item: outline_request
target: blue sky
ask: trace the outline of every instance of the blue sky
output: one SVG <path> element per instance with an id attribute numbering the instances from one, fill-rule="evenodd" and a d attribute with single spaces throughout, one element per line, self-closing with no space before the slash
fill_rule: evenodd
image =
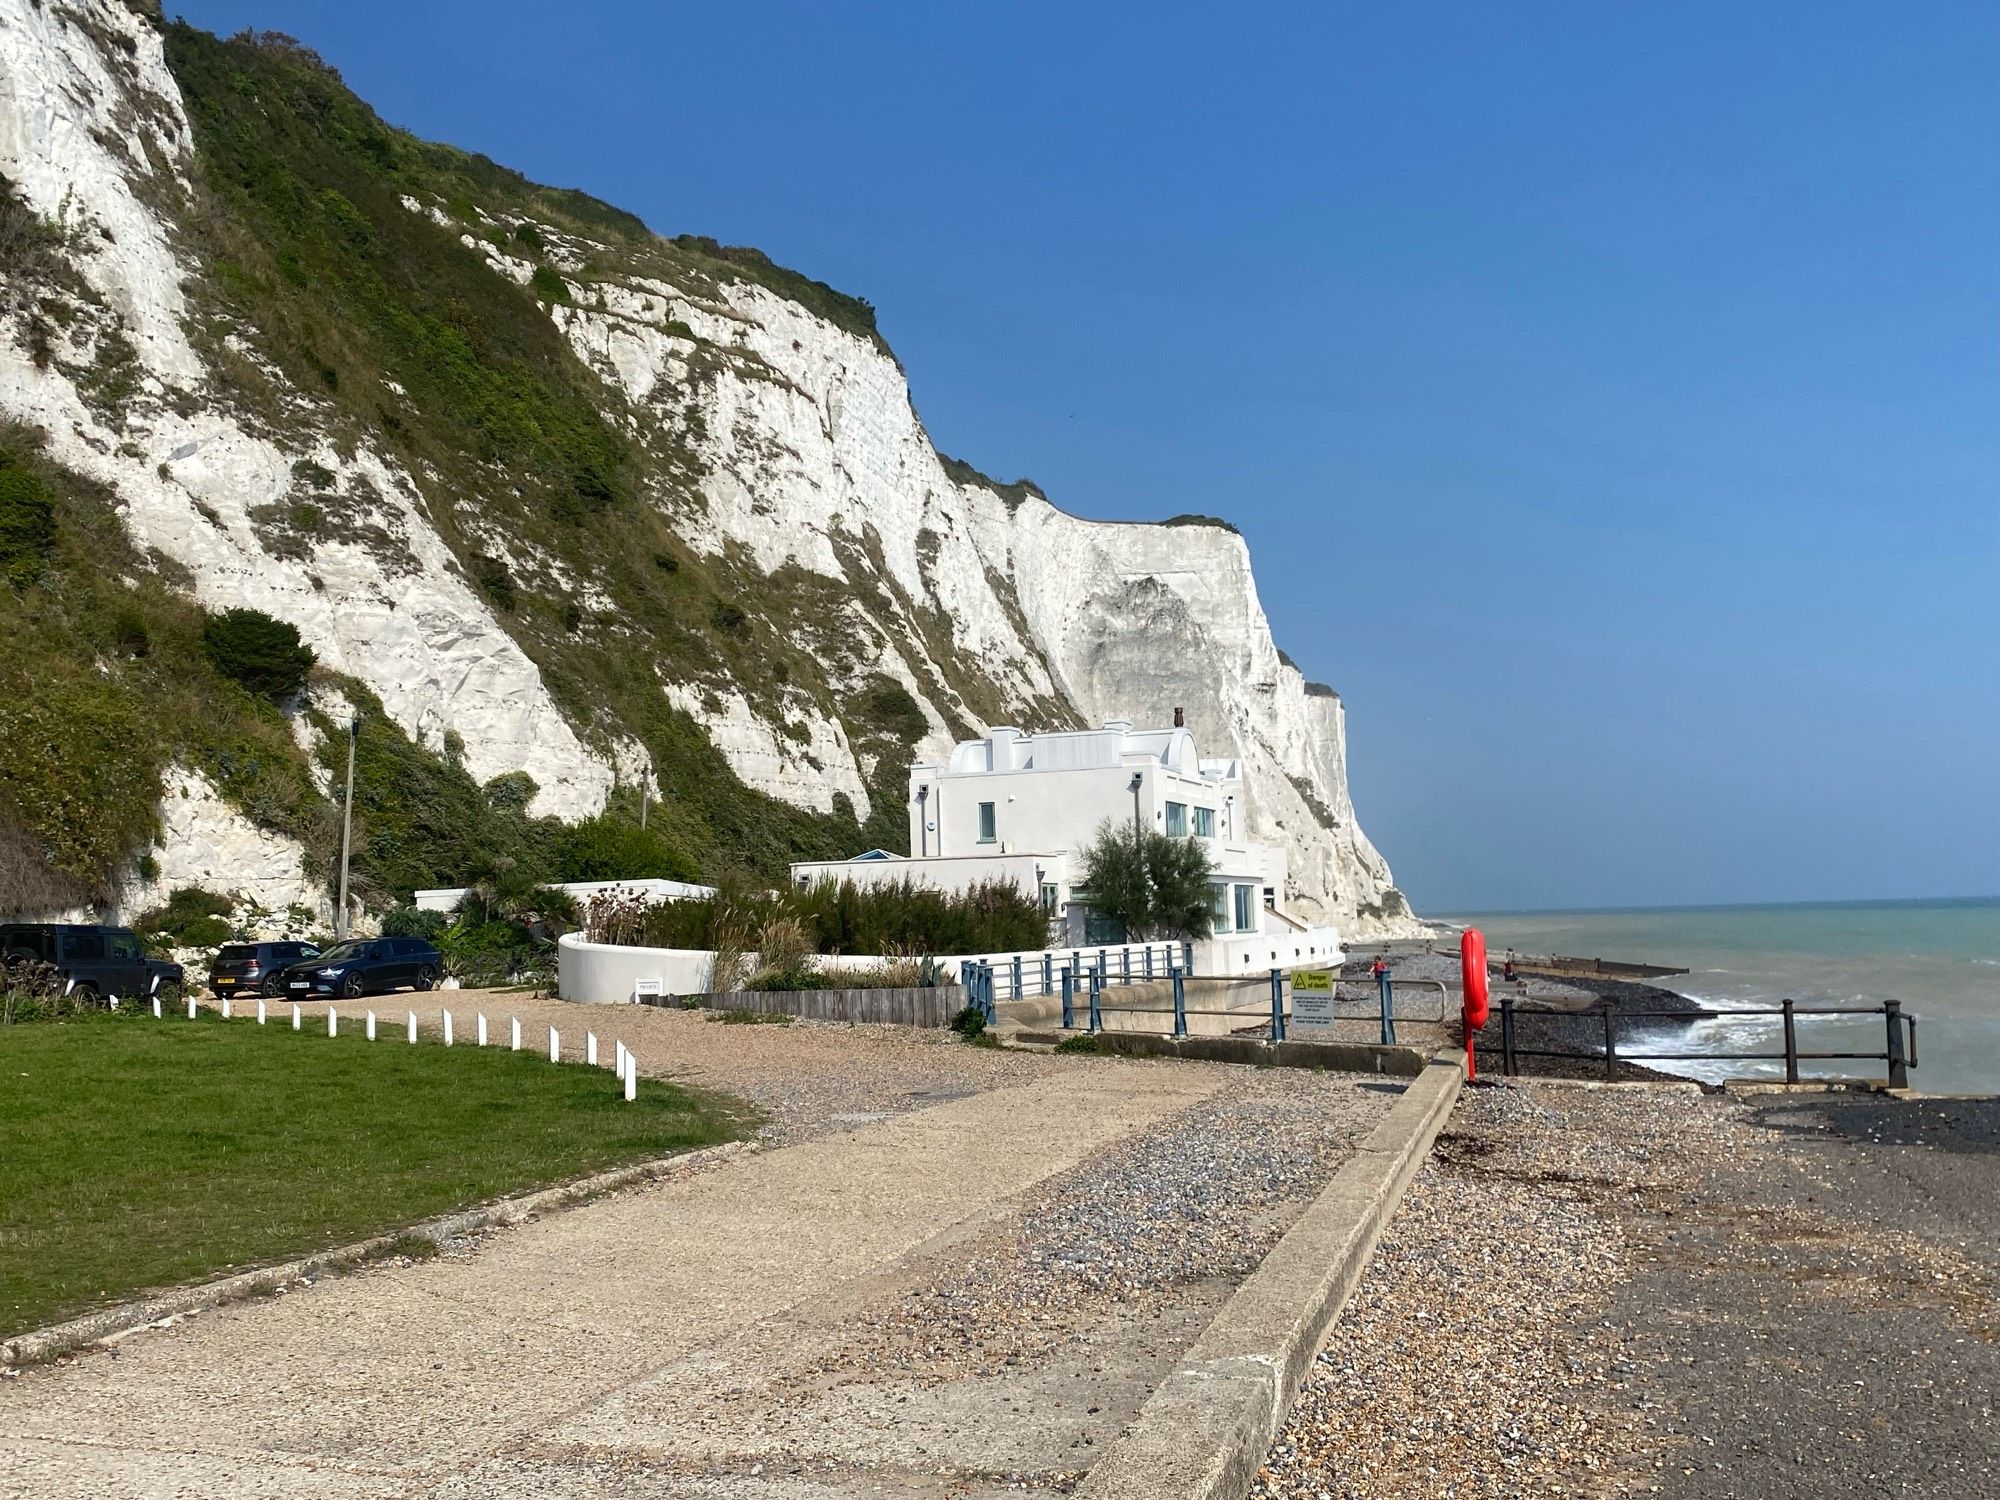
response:
<path id="1" fill-rule="evenodd" d="M 659 229 L 746 243 L 875 303 L 938 446 L 1000 477 L 1031 476 L 1069 511 L 1114 519 L 1215 512 L 1243 528 L 1279 643 L 1347 700 L 1357 809 L 1419 908 L 1438 910 L 2000 892 L 2000 177 L 1992 110 L 2000 91 L 2000 10 L 1988 4 L 1054 5 L 583 3 L 168 0 L 168 9 L 212 30 L 278 28 L 315 45 L 388 120 L 628 207 Z"/>

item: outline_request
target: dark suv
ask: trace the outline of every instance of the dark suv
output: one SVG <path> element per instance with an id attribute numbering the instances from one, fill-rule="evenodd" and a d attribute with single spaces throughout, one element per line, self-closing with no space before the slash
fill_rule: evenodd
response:
<path id="1" fill-rule="evenodd" d="M 37 960 L 51 964 L 78 992 L 138 999 L 155 992 L 177 996 L 185 979 L 181 965 L 148 958 L 141 940 L 128 928 L 96 925 L 39 923 L 0 925 L 0 958 Z"/>
<path id="2" fill-rule="evenodd" d="M 433 987 L 442 968 L 438 950 L 426 940 L 403 937 L 384 937 L 342 942 L 281 971 L 282 992 L 294 999 L 328 996 L 350 998 L 407 987 L 425 991 Z"/>
<path id="3" fill-rule="evenodd" d="M 226 945 L 219 949 L 211 967 L 210 986 L 217 997 L 240 993 L 258 993 L 275 998 L 285 993 L 278 972 L 290 965 L 318 957 L 320 950 L 313 944 L 295 941 L 272 941 Z"/>

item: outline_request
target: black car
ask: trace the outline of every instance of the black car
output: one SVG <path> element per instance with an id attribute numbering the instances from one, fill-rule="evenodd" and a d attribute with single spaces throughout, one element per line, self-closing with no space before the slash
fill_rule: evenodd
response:
<path id="1" fill-rule="evenodd" d="M 211 968 L 210 985 L 217 998 L 240 993 L 279 997 L 285 993 L 279 972 L 288 966 L 319 957 L 321 951 L 313 944 L 296 941 L 272 941 L 226 945 L 219 949 Z"/>
<path id="2" fill-rule="evenodd" d="M 136 999 L 155 993 L 177 998 L 185 979 L 181 965 L 149 958 L 139 938 L 129 928 L 99 925 L 26 923 L 0 925 L 0 958 L 47 962 L 80 993 Z"/>
<path id="3" fill-rule="evenodd" d="M 439 951 L 425 940 L 400 936 L 340 942 L 315 956 L 296 963 L 281 971 L 282 992 L 295 1000 L 324 996 L 350 998 L 407 987 L 425 991 L 433 987 L 442 969 Z"/>

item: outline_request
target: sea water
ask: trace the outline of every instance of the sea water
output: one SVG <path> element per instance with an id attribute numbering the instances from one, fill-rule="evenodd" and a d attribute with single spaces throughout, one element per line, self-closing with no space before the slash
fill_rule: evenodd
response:
<path id="1" fill-rule="evenodd" d="M 1892 997 L 1917 1016 L 1918 1061 L 1910 1082 L 1928 1092 L 2000 1092 L 2000 897 L 1944 900 L 1576 911 L 1477 915 L 1449 919 L 1481 928 L 1496 962 L 1510 947 L 1524 954 L 1561 954 L 1685 967 L 1689 973 L 1652 980 L 1712 1008 L 1775 1008 L 1786 997 L 1800 1005 L 1876 1005 Z M 1620 1045 L 1636 1052 L 1782 1051 L 1781 1027 L 1756 1017 L 1717 1019 L 1639 1034 Z M 1798 1030 L 1801 1051 L 1883 1052 L 1887 1046 L 1882 1018 L 1800 1018 Z M 1652 1066 L 1703 1080 L 1782 1076 L 1782 1064 L 1664 1060 Z M 1883 1076 L 1881 1062 L 1827 1062 L 1801 1065 L 1806 1076 Z"/>

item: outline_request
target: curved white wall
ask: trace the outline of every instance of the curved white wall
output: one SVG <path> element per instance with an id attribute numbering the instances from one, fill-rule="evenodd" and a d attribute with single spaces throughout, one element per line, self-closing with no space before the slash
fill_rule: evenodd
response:
<path id="1" fill-rule="evenodd" d="M 635 986 L 639 980 L 660 980 L 662 993 L 686 995 L 707 991 L 714 954 L 705 950 L 672 950 L 589 943 L 572 933 L 559 938 L 558 951 L 560 993 L 563 999 L 587 1003 L 616 1004 L 633 1003 Z"/>

